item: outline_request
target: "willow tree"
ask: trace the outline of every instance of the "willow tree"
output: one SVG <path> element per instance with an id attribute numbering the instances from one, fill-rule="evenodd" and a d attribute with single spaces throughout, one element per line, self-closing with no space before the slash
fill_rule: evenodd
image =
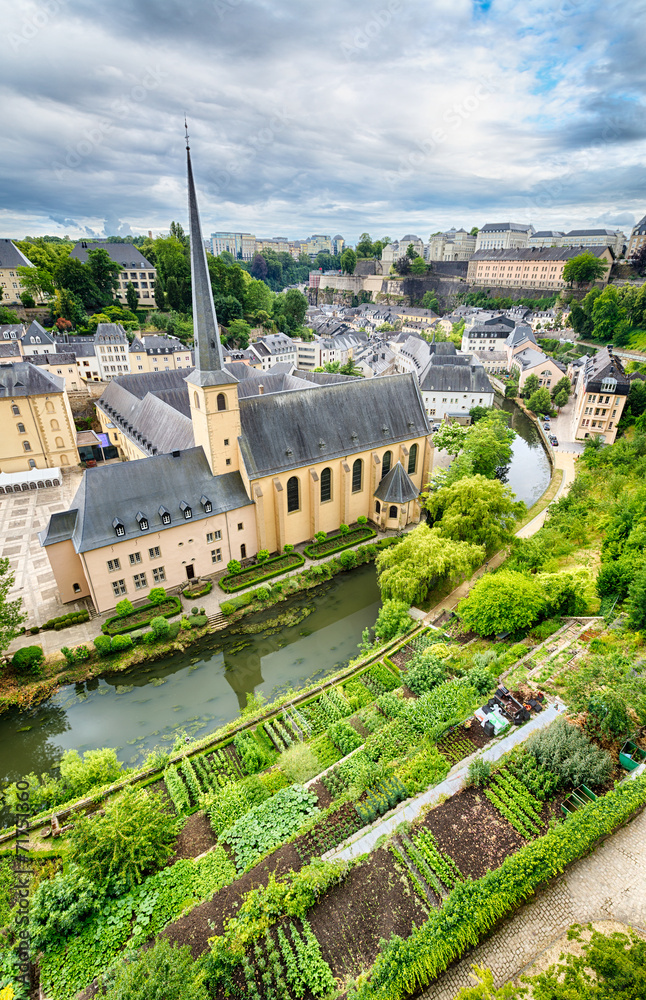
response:
<path id="1" fill-rule="evenodd" d="M 485 546 L 488 551 L 493 551 L 512 539 L 514 526 L 527 510 L 523 501 L 515 501 L 513 490 L 496 479 L 489 479 L 482 475 L 465 477 L 450 485 L 441 488 L 429 496 L 427 506 L 435 525 L 443 536 L 458 541 L 463 541 Z"/>
<path id="2" fill-rule="evenodd" d="M 445 579 L 457 579 L 463 577 L 481 563 L 485 553 L 484 547 L 443 537 L 438 529 L 421 523 L 397 545 L 384 550 L 377 558 L 376 564 L 382 598 L 406 601 L 409 605 L 424 600 L 432 586 Z"/>

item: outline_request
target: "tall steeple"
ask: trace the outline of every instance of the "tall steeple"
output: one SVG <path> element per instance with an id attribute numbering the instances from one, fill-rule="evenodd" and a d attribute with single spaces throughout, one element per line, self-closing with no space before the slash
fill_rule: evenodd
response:
<path id="1" fill-rule="evenodd" d="M 203 242 L 190 154 L 187 126 L 185 121 L 187 159 L 192 295 L 195 354 L 195 369 L 187 380 L 194 384 L 205 386 L 235 382 L 231 375 L 223 372 L 223 356 L 205 249 Z"/>

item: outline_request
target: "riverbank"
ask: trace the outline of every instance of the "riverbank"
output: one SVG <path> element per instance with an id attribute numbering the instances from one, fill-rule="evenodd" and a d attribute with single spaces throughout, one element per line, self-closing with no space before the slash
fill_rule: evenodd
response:
<path id="1" fill-rule="evenodd" d="M 234 596 L 212 590 L 210 594 L 198 599 L 184 599 L 183 612 L 194 603 L 205 610 L 209 623 L 206 628 L 182 630 L 176 639 L 157 642 L 151 645 L 137 645 L 123 652 L 103 657 L 92 651 L 91 659 L 68 666 L 60 649 L 67 646 L 72 649 L 84 644 L 93 650 L 93 638 L 101 634 L 100 625 L 109 615 L 97 617 L 92 622 L 64 630 L 23 637 L 22 645 L 36 645 L 41 637 L 49 636 L 57 648 L 47 655 L 43 670 L 45 675 L 25 682 L 21 676 L 6 671 L 0 678 L 0 715 L 12 708 L 25 709 L 39 705 L 67 684 L 81 684 L 104 675 L 124 674 L 134 667 L 185 652 L 206 635 L 225 630 L 250 614 L 269 610 L 303 594 L 313 591 L 337 575 L 347 572 L 336 554 L 324 559 L 308 560 L 304 568 L 271 581 L 268 596 L 266 587 L 252 586 Z M 381 534 L 375 540 L 346 550 L 355 553 L 357 567 L 372 562 L 380 549 L 397 541 L 396 536 L 391 532 Z M 256 593 L 260 588 L 263 595 L 238 608 L 224 618 L 221 612 L 221 605 L 235 602 Z M 264 626 L 277 628 L 294 623 L 287 613 Z M 78 630 L 86 630 L 91 625 L 92 637 L 79 636 Z"/>

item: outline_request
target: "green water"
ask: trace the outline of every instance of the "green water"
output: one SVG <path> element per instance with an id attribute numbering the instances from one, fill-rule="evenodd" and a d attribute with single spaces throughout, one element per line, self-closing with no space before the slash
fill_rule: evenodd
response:
<path id="1" fill-rule="evenodd" d="M 231 629 L 208 636 L 186 652 L 128 672 L 62 688 L 58 694 L 34 709 L 0 715 L 0 777 L 9 782 L 28 772 L 50 772 L 64 751 L 75 747 L 79 752 L 104 746 L 117 748 L 120 760 L 131 766 L 141 763 L 149 750 L 156 746 L 170 747 L 182 731 L 193 737 L 202 736 L 238 716 L 249 692 L 263 693 L 268 699 L 289 687 L 298 687 L 335 671 L 356 654 L 363 629 L 374 624 L 380 603 L 374 565 L 366 565 L 322 585 L 305 597 L 287 602 L 243 620 Z M 313 609 L 298 625 L 264 627 L 263 623 L 286 611 Z M 240 634 L 240 628 L 263 626 L 257 634 Z"/>

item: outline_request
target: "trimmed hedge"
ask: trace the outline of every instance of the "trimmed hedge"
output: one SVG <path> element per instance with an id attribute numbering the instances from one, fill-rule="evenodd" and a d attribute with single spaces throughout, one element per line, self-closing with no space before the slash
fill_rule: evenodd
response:
<path id="1" fill-rule="evenodd" d="M 228 593 L 234 593 L 254 584 L 259 583 L 282 574 L 289 570 L 304 565 L 305 559 L 300 553 L 292 552 L 278 556 L 261 563 L 240 571 L 239 573 L 226 575 L 219 583 L 220 588 Z M 281 564 L 279 569 L 277 564 Z"/>
<path id="2" fill-rule="evenodd" d="M 102 632 L 109 635 L 115 635 L 139 629 L 150 622 L 155 617 L 161 617 L 170 618 L 182 612 L 182 605 L 179 596 L 169 595 L 161 604 L 150 603 L 134 609 L 132 613 L 126 616 L 115 616 L 107 620 L 102 626 Z M 170 604 L 169 610 L 165 611 L 161 609 Z M 147 612 L 144 617 L 140 616 Z"/>
<path id="3" fill-rule="evenodd" d="M 57 630 L 77 624 L 89 621 L 90 617 L 88 610 L 84 610 L 79 612 L 70 612 L 69 614 L 50 619 L 40 626 L 41 630 Z"/>
<path id="4" fill-rule="evenodd" d="M 195 599 L 206 595 L 210 593 L 213 585 L 212 581 L 208 581 L 200 590 L 191 592 L 187 589 L 182 592 L 184 597 L 189 600 Z"/>
<path id="5" fill-rule="evenodd" d="M 468 879 L 452 890 L 441 908 L 405 940 L 394 935 L 374 962 L 369 981 L 360 982 L 358 989 L 348 994 L 349 1000 L 398 1000 L 423 988 L 472 947 L 504 917 L 532 895 L 539 885 L 561 874 L 569 864 L 590 852 L 598 841 L 626 822 L 646 804 L 646 775 L 637 779 L 624 781 L 605 796 L 590 803 L 541 837 L 527 844 L 505 859 L 501 866 L 476 881 Z"/>
<path id="6" fill-rule="evenodd" d="M 361 526 L 350 531 L 343 535 L 339 534 L 333 535 L 325 541 L 320 543 L 314 543 L 305 547 L 304 551 L 308 558 L 315 559 L 319 559 L 355 545 L 368 539 L 376 537 L 377 531 L 367 526 Z"/>

